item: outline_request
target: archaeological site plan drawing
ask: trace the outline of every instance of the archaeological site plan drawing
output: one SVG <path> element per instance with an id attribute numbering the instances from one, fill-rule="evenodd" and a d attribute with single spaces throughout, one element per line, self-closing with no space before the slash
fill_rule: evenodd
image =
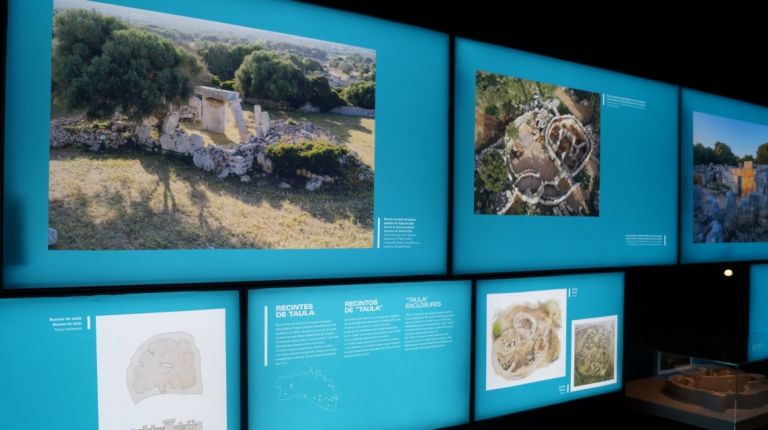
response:
<path id="1" fill-rule="evenodd" d="M 148 313 L 132 313 L 96 316 L 98 404 L 100 429 L 152 429 L 153 427 L 176 430 L 198 430 L 203 424 L 210 429 L 227 429 L 228 367 L 226 309 L 199 309 Z"/>
<path id="2" fill-rule="evenodd" d="M 145 341 L 134 353 L 127 371 L 127 387 L 135 404 L 151 396 L 167 394 L 203 394 L 203 388 L 201 373 L 201 358 L 194 339 L 190 334 L 182 332 L 161 333 Z"/>

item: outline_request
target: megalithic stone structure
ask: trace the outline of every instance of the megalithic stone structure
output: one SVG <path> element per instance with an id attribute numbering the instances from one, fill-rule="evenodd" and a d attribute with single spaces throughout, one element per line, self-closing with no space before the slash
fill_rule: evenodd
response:
<path id="1" fill-rule="evenodd" d="M 191 96 L 188 101 L 188 105 L 192 111 L 194 116 L 194 121 L 200 122 L 202 119 L 202 101 L 199 97 Z"/>
<path id="2" fill-rule="evenodd" d="M 247 126 L 243 111 L 241 106 L 240 99 L 235 102 L 230 103 L 230 108 L 234 118 L 240 136 L 241 142 L 247 141 L 250 136 L 249 135 Z"/>
<path id="3" fill-rule="evenodd" d="M 261 114 L 262 110 L 260 105 L 254 105 L 253 110 L 254 108 L 254 114 L 255 128 L 257 131 L 260 127 L 260 122 Z"/>
<path id="4" fill-rule="evenodd" d="M 202 123 L 203 129 L 217 133 L 224 134 L 227 126 L 227 117 L 226 112 L 228 108 L 231 111 L 235 120 L 240 136 L 242 142 L 247 140 L 249 136 L 243 112 L 242 112 L 240 96 L 238 92 L 203 86 L 196 86 L 194 92 L 202 97 Z"/>
<path id="5" fill-rule="evenodd" d="M 270 117 L 268 112 L 261 112 L 260 117 L 260 123 L 259 125 L 262 133 L 265 137 L 267 135 L 270 129 L 271 124 L 270 123 Z"/>

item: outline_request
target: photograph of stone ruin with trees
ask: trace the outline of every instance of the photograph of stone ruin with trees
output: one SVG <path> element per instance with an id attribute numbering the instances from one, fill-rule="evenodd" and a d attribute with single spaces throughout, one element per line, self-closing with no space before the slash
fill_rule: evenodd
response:
<path id="1" fill-rule="evenodd" d="M 600 94 L 534 81 L 480 71 L 476 72 L 476 81 L 474 183 L 474 213 L 479 214 L 514 215 L 599 216 L 599 208 Z"/>
<path id="2" fill-rule="evenodd" d="M 745 242 L 768 242 L 768 126 L 697 112 L 693 112 L 693 243 Z"/>
<path id="3" fill-rule="evenodd" d="M 373 246 L 373 196 L 376 53 L 369 49 L 238 26 L 82 0 L 55 0 L 53 16 L 49 193 L 49 249 L 103 250 L 190 249 L 297 249 L 364 248 Z"/>

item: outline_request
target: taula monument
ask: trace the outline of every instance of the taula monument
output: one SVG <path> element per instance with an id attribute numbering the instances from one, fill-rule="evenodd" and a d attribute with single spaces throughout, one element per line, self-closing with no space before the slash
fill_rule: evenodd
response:
<path id="1" fill-rule="evenodd" d="M 51 120 L 50 147 L 81 146 L 93 151 L 100 151 L 123 147 L 137 147 L 150 152 L 156 152 L 190 158 L 195 166 L 205 171 L 214 173 L 220 180 L 232 175 L 238 176 L 242 182 L 250 182 L 253 174 L 264 176 L 273 175 L 273 164 L 267 153 L 267 148 L 278 143 L 293 144 L 303 141 L 323 140 L 333 144 L 342 145 L 330 131 L 309 122 L 271 121 L 269 113 L 262 110 L 258 104 L 254 106 L 254 130 L 250 132 L 242 107 L 239 92 L 203 86 L 193 88 L 197 96 L 190 97 L 186 104 L 177 109 L 173 107 L 163 120 L 159 139 L 153 137 L 151 119 L 137 126 L 116 115 L 107 125 L 98 125 L 81 116 Z M 238 130 L 241 142 L 231 145 L 206 144 L 202 135 L 188 132 L 179 126 L 181 120 L 201 123 L 204 130 L 214 133 L 224 134 L 232 117 Z M 373 175 L 372 169 L 363 163 L 354 152 L 350 151 L 337 162 L 360 181 L 372 181 Z M 303 168 L 296 171 L 296 176 L 305 178 L 307 182 L 305 188 L 313 192 L 325 183 L 335 182 L 338 178 L 320 175 Z"/>
<path id="2" fill-rule="evenodd" d="M 200 107 L 197 118 L 201 119 L 203 129 L 209 131 L 217 133 L 224 134 L 228 125 L 228 119 L 227 110 L 231 111 L 234 120 L 242 141 L 246 141 L 250 136 L 248 131 L 244 114 L 242 110 L 240 96 L 238 92 L 203 86 L 197 86 L 194 90 L 196 94 L 200 95 L 202 99 L 199 103 Z M 192 98 L 189 103 L 190 107 L 198 105 L 196 98 Z"/>

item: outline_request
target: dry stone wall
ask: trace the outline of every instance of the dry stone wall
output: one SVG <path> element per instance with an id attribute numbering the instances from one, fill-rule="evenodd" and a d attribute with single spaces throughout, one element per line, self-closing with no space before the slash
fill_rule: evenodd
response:
<path id="1" fill-rule="evenodd" d="M 254 174 L 267 176 L 273 174 L 272 160 L 266 156 L 266 148 L 279 142 L 291 144 L 307 140 L 322 139 L 338 145 L 336 138 L 327 130 L 307 122 L 295 123 L 283 121 L 270 121 L 267 112 L 261 112 L 259 136 L 251 136 L 243 143 L 226 146 L 205 143 L 200 134 L 188 134 L 178 127 L 178 115 L 170 114 L 163 123 L 160 139 L 152 138 L 152 126 L 147 124 L 137 125 L 120 119 L 104 124 L 90 122 L 82 117 L 56 119 L 51 121 L 50 147 L 80 146 L 92 151 L 104 151 L 119 148 L 133 148 L 151 152 L 187 158 L 198 168 L 216 175 L 221 180 L 233 175 L 239 177 L 242 182 L 249 182 Z M 317 175 L 303 169 L 297 172 L 297 176 L 306 178 L 306 189 L 315 190 L 325 183 L 333 183 L 336 178 Z M 340 163 L 351 163 L 359 170 L 358 177 L 367 180 L 373 179 L 371 170 L 352 152 L 352 160 L 339 160 Z"/>
<path id="2" fill-rule="evenodd" d="M 739 242 L 761 241 L 768 233 L 768 165 L 757 165 L 754 169 L 754 189 L 745 194 L 739 192 L 738 177 L 734 174 L 735 168 L 721 165 L 702 165 L 693 167 L 695 180 L 693 200 L 694 217 L 694 243 L 713 243 L 734 241 Z"/>

